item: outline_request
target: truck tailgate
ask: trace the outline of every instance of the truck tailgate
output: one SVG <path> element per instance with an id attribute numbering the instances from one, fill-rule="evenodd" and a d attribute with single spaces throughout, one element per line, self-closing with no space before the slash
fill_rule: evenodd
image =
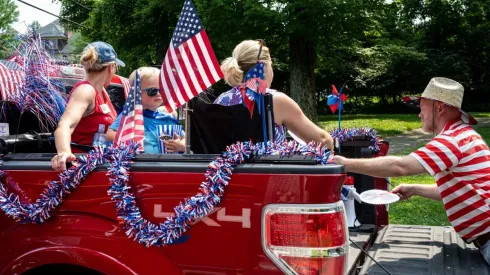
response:
<path id="1" fill-rule="evenodd" d="M 420 226 L 400 225 L 390 225 L 380 230 L 375 242 L 369 251 L 371 256 L 388 270 L 392 275 L 419 275 L 450 274 L 458 275 L 463 274 L 486 275 L 490 274 L 490 267 L 485 263 L 478 250 L 473 244 L 466 244 L 456 233 L 451 227 Z M 370 259 L 366 256 L 366 260 L 359 274 L 363 275 L 368 274 L 375 275 L 388 274 Z"/>
<path id="2" fill-rule="evenodd" d="M 351 232 L 350 230 L 349 234 L 350 240 L 358 245 L 355 245 L 349 242 L 349 253 L 348 262 L 349 270 L 348 275 L 355 274 L 358 267 L 362 262 L 361 259 L 364 258 L 361 250 L 357 246 L 359 246 L 365 250 L 368 246 L 368 242 L 371 240 L 372 243 L 372 237 L 375 236 L 374 233 L 368 232 Z"/>

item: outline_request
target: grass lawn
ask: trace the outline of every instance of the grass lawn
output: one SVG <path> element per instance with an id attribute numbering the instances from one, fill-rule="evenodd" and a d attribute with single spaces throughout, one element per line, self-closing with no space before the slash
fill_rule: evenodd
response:
<path id="1" fill-rule="evenodd" d="M 421 128 L 421 124 L 420 120 L 416 114 L 360 114 L 356 115 L 342 115 L 341 128 L 362 127 L 369 127 L 375 129 L 379 136 L 386 137 L 400 134 L 404 132 L 416 129 Z M 319 125 L 328 131 L 331 129 L 338 127 L 338 116 L 333 114 L 330 115 L 319 116 Z M 483 113 L 471 113 L 476 118 L 486 118 L 490 117 L 490 113 Z"/>
<path id="2" fill-rule="evenodd" d="M 421 127 L 421 123 L 416 114 L 395 114 L 397 115 L 390 114 L 368 115 L 342 115 L 341 128 L 361 127 L 361 126 L 373 128 L 377 131 L 378 135 L 383 137 L 395 135 Z M 331 129 L 338 127 L 338 115 L 319 116 L 319 125 L 328 131 Z"/>
<path id="3" fill-rule="evenodd" d="M 402 201 L 390 205 L 389 210 L 390 223 L 395 224 L 424 225 L 449 225 L 442 202 L 435 201 L 418 197 L 414 197 L 409 200 L 414 203 Z M 389 136 L 400 134 L 406 131 L 416 129 L 421 127 L 420 119 L 415 114 L 399 115 L 381 114 L 383 115 L 349 115 L 343 116 L 341 126 L 346 128 L 363 126 L 375 129 L 382 136 L 389 141 Z M 393 178 L 391 179 L 393 187 L 402 183 L 425 184 L 435 184 L 435 180 L 429 175 L 418 175 L 416 176 Z M 321 116 L 319 124 L 327 130 L 332 128 L 337 127 L 337 116 Z M 487 143 L 490 143 L 490 127 L 480 127 L 476 130 L 480 133 Z M 419 144 L 414 144 L 414 148 L 407 148 L 401 154 L 407 154 L 419 148 Z M 490 117 L 490 113 L 472 113 L 477 118 Z M 416 207 L 413 204 L 423 209 L 431 217 L 428 217 Z"/>

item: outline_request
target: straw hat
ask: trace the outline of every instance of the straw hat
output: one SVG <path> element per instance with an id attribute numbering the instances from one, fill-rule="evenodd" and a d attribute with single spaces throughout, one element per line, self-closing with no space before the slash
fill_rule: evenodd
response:
<path id="1" fill-rule="evenodd" d="M 440 77 L 436 77 L 431 79 L 421 96 L 417 97 L 410 96 L 403 98 L 403 102 L 408 104 L 414 107 L 419 107 L 420 102 L 420 98 L 422 98 L 439 101 L 447 105 L 455 107 L 459 109 L 462 114 L 462 120 L 466 123 L 473 125 L 477 125 L 477 121 L 470 115 L 461 109 L 464 93 L 464 87 L 460 83 L 455 81 L 451 79 Z"/>

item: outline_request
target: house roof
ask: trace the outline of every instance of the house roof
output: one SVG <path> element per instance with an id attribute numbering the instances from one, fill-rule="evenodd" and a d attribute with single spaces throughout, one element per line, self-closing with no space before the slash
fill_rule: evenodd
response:
<path id="1" fill-rule="evenodd" d="M 59 19 L 56 20 L 42 27 L 38 30 L 38 32 L 43 39 L 47 39 L 51 38 L 58 39 L 62 38 L 67 39 L 67 37 L 65 34 L 65 30 L 61 25 L 59 21 Z"/>
<path id="2" fill-rule="evenodd" d="M 69 44 L 66 44 L 61 51 L 62 54 L 70 54 L 74 53 L 75 49 L 75 47 Z"/>

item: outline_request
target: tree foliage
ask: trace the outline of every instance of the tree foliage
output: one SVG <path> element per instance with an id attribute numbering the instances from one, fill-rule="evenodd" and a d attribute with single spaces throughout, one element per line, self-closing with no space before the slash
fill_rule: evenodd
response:
<path id="1" fill-rule="evenodd" d="M 275 73 L 273 87 L 287 93 L 298 102 L 307 115 L 315 121 L 318 112 L 326 112 L 325 98 L 331 91 L 331 84 L 339 86 L 346 84 L 346 91 L 355 103 L 357 99 L 380 103 L 372 105 L 375 112 L 401 110 L 395 103 L 404 95 L 421 92 L 431 77 L 440 76 L 449 77 L 462 82 L 466 89 L 465 105 L 474 108 L 484 108 L 479 98 L 490 99 L 486 89 L 490 81 L 490 60 L 488 56 L 490 49 L 490 2 L 486 0 L 326 0 L 193 0 L 219 60 L 229 57 L 235 45 L 246 39 L 264 39 L 272 54 Z M 90 40 L 103 40 L 113 45 L 128 67 L 122 72 L 127 73 L 141 65 L 160 65 L 164 57 L 183 4 L 183 0 L 77 0 L 89 9 L 82 8 L 70 0 L 59 0 L 62 4 L 61 14 L 71 20 L 82 23 L 83 27 L 67 23 L 69 29 L 78 30 Z M 217 85 L 218 89 L 228 89 L 222 85 Z"/>
<path id="2" fill-rule="evenodd" d="M 40 21 L 34 20 L 33 22 L 28 25 L 28 31 L 33 32 L 37 32 L 41 27 L 40 23 L 38 22 Z"/>
<path id="3" fill-rule="evenodd" d="M 16 35 L 16 31 L 11 27 L 11 24 L 18 20 L 17 19 L 19 14 L 15 2 L 12 0 L 0 0 L 0 59 L 9 57 L 13 47 L 14 39 Z"/>

